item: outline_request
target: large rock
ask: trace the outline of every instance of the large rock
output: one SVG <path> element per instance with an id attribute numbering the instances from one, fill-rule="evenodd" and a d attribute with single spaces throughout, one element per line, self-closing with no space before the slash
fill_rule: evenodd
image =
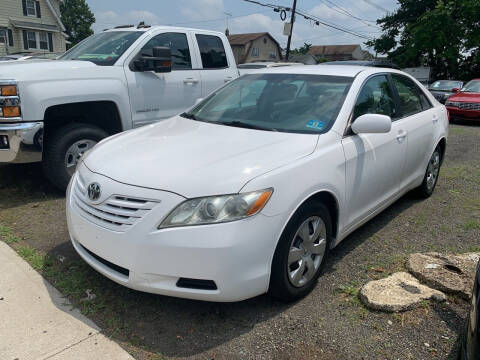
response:
<path id="1" fill-rule="evenodd" d="M 446 301 L 446 296 L 442 292 L 430 288 L 421 284 L 418 280 L 408 273 L 404 272 L 395 273 L 388 277 L 377 281 L 371 281 L 363 286 L 359 294 L 360 298 L 365 305 L 371 309 L 389 312 L 396 312 L 410 310 L 417 307 L 423 300 Z"/>
<path id="2" fill-rule="evenodd" d="M 407 267 L 410 273 L 429 286 L 441 291 L 452 294 L 456 294 L 468 300 L 470 298 L 473 287 L 477 263 L 480 257 L 480 253 L 471 253 L 455 255 L 449 255 L 432 252 L 430 253 L 416 253 L 409 256 L 407 263 Z"/>

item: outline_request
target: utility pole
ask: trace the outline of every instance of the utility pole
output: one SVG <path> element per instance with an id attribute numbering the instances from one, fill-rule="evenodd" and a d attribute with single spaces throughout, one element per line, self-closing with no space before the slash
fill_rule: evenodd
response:
<path id="1" fill-rule="evenodd" d="M 291 44 L 291 40 L 293 31 L 293 27 L 295 19 L 296 9 L 297 0 L 294 0 L 293 5 L 291 17 L 291 21 L 290 32 L 288 37 L 286 53 L 286 61 L 290 60 L 289 59 L 290 48 Z"/>

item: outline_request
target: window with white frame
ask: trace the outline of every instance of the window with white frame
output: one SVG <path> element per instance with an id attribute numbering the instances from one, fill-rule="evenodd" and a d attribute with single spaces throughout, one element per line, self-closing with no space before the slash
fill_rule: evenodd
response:
<path id="1" fill-rule="evenodd" d="M 47 32 L 43 32 L 27 31 L 27 37 L 28 49 L 39 50 L 49 50 L 49 43 L 48 34 Z"/>
<path id="2" fill-rule="evenodd" d="M 253 49 L 252 47 L 252 56 L 254 57 L 258 57 L 259 55 L 259 49 L 254 47 Z"/>
<path id="3" fill-rule="evenodd" d="M 27 15 L 32 16 L 36 16 L 36 5 L 34 0 L 26 0 L 26 5 Z"/>
<path id="4" fill-rule="evenodd" d="M 28 31 L 27 34 L 28 49 L 38 49 L 37 44 L 37 37 L 35 32 L 33 31 Z"/>

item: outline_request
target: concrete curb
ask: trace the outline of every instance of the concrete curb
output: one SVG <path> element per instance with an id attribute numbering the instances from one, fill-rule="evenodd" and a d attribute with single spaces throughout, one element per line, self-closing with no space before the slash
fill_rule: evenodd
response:
<path id="1" fill-rule="evenodd" d="M 49 283 L 22 259 L 4 242 L 0 241 L 0 300 L 0 359 L 13 360 L 80 359 L 91 360 L 98 359 L 133 360 L 133 358 L 117 344 L 100 333 L 100 329 L 91 321 L 83 315 Z"/>

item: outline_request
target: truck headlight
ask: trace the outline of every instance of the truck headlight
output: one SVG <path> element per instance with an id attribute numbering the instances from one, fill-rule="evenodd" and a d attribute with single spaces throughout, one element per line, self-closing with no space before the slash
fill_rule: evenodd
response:
<path id="1" fill-rule="evenodd" d="M 262 210 L 272 195 L 274 189 L 269 189 L 239 194 L 206 197 L 187 200 L 176 207 L 159 226 L 158 229 L 173 227 L 219 223 L 234 221 L 242 219 L 256 214 Z"/>

